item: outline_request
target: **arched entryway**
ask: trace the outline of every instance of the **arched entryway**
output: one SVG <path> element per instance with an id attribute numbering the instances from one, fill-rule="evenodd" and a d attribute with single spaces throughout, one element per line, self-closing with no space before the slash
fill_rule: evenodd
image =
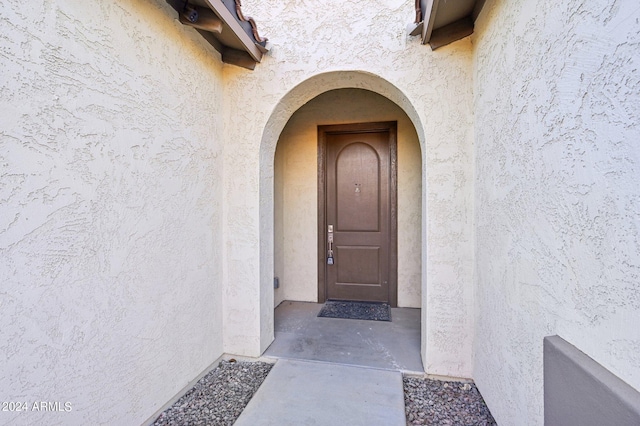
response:
<path id="1" fill-rule="evenodd" d="M 361 89 L 338 89 L 326 92 L 314 98 L 294 113 L 281 133 L 274 159 L 274 250 L 274 273 L 279 277 L 280 287 L 274 291 L 275 306 L 283 300 L 317 302 L 318 298 L 318 215 L 318 126 L 359 123 L 388 122 L 397 123 L 397 197 L 398 201 L 397 234 L 397 282 L 393 283 L 397 288 L 397 306 L 420 308 L 421 264 L 421 159 L 419 141 L 413 125 L 405 113 L 395 104 L 386 98 L 374 92 Z"/>
<path id="2" fill-rule="evenodd" d="M 398 173 L 399 204 L 398 231 L 398 306 L 417 307 L 424 308 L 421 295 L 424 287 L 422 268 L 425 250 L 425 232 L 423 228 L 425 180 L 422 155 L 423 132 L 416 111 L 401 91 L 382 78 L 364 72 L 345 71 L 322 74 L 311 78 L 292 89 L 276 106 L 264 130 L 261 147 L 261 176 L 260 197 L 262 288 L 266 292 L 273 281 L 273 272 L 280 277 L 282 287 L 274 292 L 274 298 L 261 298 L 275 301 L 275 305 L 284 300 L 317 301 L 317 125 L 394 120 L 398 122 Z M 273 313 L 267 313 L 269 307 L 261 306 L 263 351 L 273 336 Z"/>

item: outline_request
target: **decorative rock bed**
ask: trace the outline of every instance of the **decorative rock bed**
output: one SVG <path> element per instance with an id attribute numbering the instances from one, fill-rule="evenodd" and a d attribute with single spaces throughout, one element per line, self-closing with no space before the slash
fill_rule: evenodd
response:
<path id="1" fill-rule="evenodd" d="M 496 423 L 492 416 L 481 395 L 474 384 L 457 382 L 432 380 L 424 378 L 403 377 L 405 400 L 405 410 L 408 425 L 494 426 Z"/>
<path id="2" fill-rule="evenodd" d="M 156 419 L 154 425 L 162 426 L 173 425 L 209 425 L 231 426 L 236 420 L 266 377 L 274 364 L 259 362 L 238 362 L 232 361 L 221 361 L 217 367 L 197 382 L 195 386 Z"/>

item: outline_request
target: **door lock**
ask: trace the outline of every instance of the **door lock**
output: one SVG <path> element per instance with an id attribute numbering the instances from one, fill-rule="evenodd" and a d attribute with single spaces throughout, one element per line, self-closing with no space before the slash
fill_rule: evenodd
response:
<path id="1" fill-rule="evenodd" d="M 329 265 L 333 265 L 334 263 L 333 250 L 333 225 L 328 225 L 327 238 L 328 247 L 327 256 L 327 264 Z"/>

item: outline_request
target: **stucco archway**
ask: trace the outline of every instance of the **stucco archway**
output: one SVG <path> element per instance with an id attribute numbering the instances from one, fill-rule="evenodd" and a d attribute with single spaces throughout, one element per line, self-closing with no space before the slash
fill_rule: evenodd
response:
<path id="1" fill-rule="evenodd" d="M 260 242 L 261 306 L 261 351 L 265 350 L 273 339 L 273 286 L 274 240 L 274 157 L 279 138 L 288 121 L 295 112 L 312 99 L 328 91 L 339 89 L 364 89 L 378 94 L 388 99 L 401 108 L 410 120 L 417 134 L 421 152 L 424 153 L 424 131 L 417 112 L 411 103 L 401 90 L 386 80 L 373 74 L 359 71 L 337 71 L 316 75 L 304 81 L 292 89 L 280 100 L 272 112 L 263 131 L 260 149 Z M 422 218 L 426 217 L 425 199 L 426 187 L 424 154 L 422 154 Z M 426 231 L 423 226 L 422 239 L 422 264 L 424 269 Z M 421 287 L 424 293 L 425 275 L 423 269 Z"/>

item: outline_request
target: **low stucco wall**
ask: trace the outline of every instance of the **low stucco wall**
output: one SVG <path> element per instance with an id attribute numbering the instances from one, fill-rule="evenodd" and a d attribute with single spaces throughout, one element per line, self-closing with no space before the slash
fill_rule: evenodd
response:
<path id="1" fill-rule="evenodd" d="M 9 0 L 0 3 L 0 260 L 0 400 L 28 403 L 28 412 L 0 412 L 0 424 L 140 424 L 222 354 L 221 249 L 222 152 L 221 147 L 222 66 L 218 56 L 191 30 L 185 31 L 164 1 L 135 0 L 90 2 L 62 0 L 25 2 Z M 33 402 L 56 402 L 63 412 L 31 412 Z"/>
<path id="2" fill-rule="evenodd" d="M 409 118 L 399 107 L 387 99 L 373 92 L 355 89 L 342 89 L 325 93 L 308 102 L 292 116 L 280 136 L 275 156 L 275 266 L 275 273 L 280 279 L 281 288 L 275 291 L 275 306 L 283 300 L 292 300 L 317 302 L 318 288 L 317 244 L 317 211 L 318 207 L 317 190 L 318 171 L 317 148 L 317 125 L 382 121 L 398 121 L 398 306 L 419 308 L 421 304 L 421 195 L 421 154 L 417 135 Z"/>
<path id="3" fill-rule="evenodd" d="M 640 289 L 638 282 L 640 275 L 640 165 L 640 73 L 640 30 L 637 24 L 640 12 L 635 2 L 621 1 L 512 2 L 499 0 L 488 1 L 477 25 L 474 39 L 476 179 L 476 232 L 477 316 L 474 379 L 499 424 L 543 424 L 543 337 L 558 334 L 633 387 L 640 390 Z"/>

